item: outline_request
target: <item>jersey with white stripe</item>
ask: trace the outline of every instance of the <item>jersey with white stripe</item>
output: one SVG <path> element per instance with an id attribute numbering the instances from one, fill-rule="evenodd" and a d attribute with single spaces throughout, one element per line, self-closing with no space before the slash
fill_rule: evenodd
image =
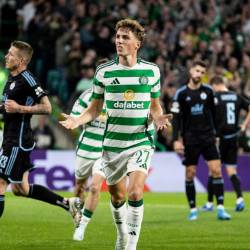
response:
<path id="1" fill-rule="evenodd" d="M 104 130 L 105 130 L 106 118 L 105 110 L 103 110 L 99 116 L 99 117 L 92 121 L 84 125 L 81 133 L 78 140 L 78 145 L 76 149 L 76 152 L 77 156 L 82 157 L 88 159 L 97 159 L 101 157 L 102 153 L 102 146 Z M 80 95 L 73 106 L 71 113 L 71 116 L 79 116 L 89 105 L 91 101 L 92 91 L 92 89 L 88 89 Z"/>
<path id="2" fill-rule="evenodd" d="M 3 103 L 8 99 L 14 100 L 16 102 L 21 105 L 27 106 L 31 106 L 39 103 L 41 98 L 46 95 L 45 91 L 42 88 L 32 74 L 27 70 L 26 70 L 15 76 L 9 76 L 3 92 Z M 22 149 L 26 151 L 32 150 L 34 147 L 34 140 L 31 128 L 30 121 L 33 114 L 9 113 L 3 113 L 4 123 L 3 146 L 18 146 Z"/>
<path id="3" fill-rule="evenodd" d="M 132 148 L 143 146 L 153 147 L 152 133 L 154 133 L 153 125 L 150 126 L 150 119 L 149 114 L 150 112 L 151 98 L 158 98 L 160 95 L 160 73 L 159 69 L 156 65 L 138 58 L 136 65 L 132 67 L 127 67 L 118 63 L 117 59 L 108 62 L 97 67 L 94 79 L 94 87 L 93 98 L 104 98 L 108 119 L 104 136 L 103 149 L 104 151 L 119 152 Z"/>

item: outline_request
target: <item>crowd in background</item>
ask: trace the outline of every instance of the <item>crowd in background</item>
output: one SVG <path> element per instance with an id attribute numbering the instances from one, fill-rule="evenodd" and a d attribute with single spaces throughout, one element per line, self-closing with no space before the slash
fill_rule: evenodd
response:
<path id="1" fill-rule="evenodd" d="M 202 81 L 209 84 L 209 79 L 215 75 L 223 76 L 229 87 L 248 98 L 250 97 L 250 1 L 246 0 L 128 0 L 104 0 L 100 1 L 70 0 L 10 0 L 1 6 L 0 47 L 3 51 L 9 47 L 10 41 L 17 39 L 25 40 L 31 44 L 35 51 L 31 69 L 51 95 L 57 96 L 60 104 L 65 111 L 70 109 L 76 97 L 83 91 L 91 86 L 97 60 L 104 57 L 115 58 L 114 34 L 115 23 L 120 19 L 130 17 L 135 19 L 145 26 L 147 33 L 145 44 L 140 51 L 140 55 L 143 59 L 155 62 L 161 69 L 162 101 L 164 109 L 168 112 L 176 89 L 187 82 L 188 76 L 187 69 L 193 59 L 204 59 L 209 65 L 208 72 Z M 171 149 L 171 131 L 165 131 L 158 134 L 157 149 Z M 245 136 L 241 138 L 241 150 L 250 152 L 250 126 Z"/>

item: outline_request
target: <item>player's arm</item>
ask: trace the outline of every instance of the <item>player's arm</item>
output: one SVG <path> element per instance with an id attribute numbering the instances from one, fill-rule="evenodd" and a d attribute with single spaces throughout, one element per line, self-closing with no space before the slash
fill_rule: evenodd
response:
<path id="1" fill-rule="evenodd" d="M 178 98 L 179 97 L 175 97 L 175 99 L 172 105 L 171 110 L 171 111 L 173 115 L 173 119 L 172 123 L 173 129 L 173 146 L 174 150 L 178 153 L 183 154 L 184 147 L 181 137 L 180 139 L 181 123 L 181 111 L 180 104 Z"/>
<path id="2" fill-rule="evenodd" d="M 5 113 L 5 107 L 3 103 L 1 104 L 0 105 L 0 112 L 1 114 Z"/>
<path id="3" fill-rule="evenodd" d="M 98 117 L 102 110 L 103 104 L 103 99 L 101 98 L 99 99 L 92 99 L 92 101 L 90 105 L 82 112 L 80 116 L 76 117 L 72 117 L 72 116 L 66 114 L 62 114 L 65 118 L 65 120 L 59 122 L 61 125 L 68 129 L 74 129 L 93 120 Z"/>
<path id="4" fill-rule="evenodd" d="M 151 98 L 150 114 L 156 126 L 157 130 L 162 129 L 167 126 L 171 126 L 170 121 L 171 117 L 172 119 L 172 114 L 163 114 L 163 111 L 161 106 L 160 103 L 159 97 L 155 98 Z"/>
<path id="5" fill-rule="evenodd" d="M 242 132 L 244 132 L 245 131 L 247 126 L 248 126 L 249 123 L 250 125 L 250 105 L 249 101 L 242 97 L 242 96 L 238 97 L 240 98 L 241 104 L 241 108 L 245 109 L 247 112 L 247 114 L 245 118 L 241 124 L 240 127 Z"/>
<path id="6" fill-rule="evenodd" d="M 241 131 L 245 132 L 243 131 L 245 131 L 248 124 L 250 124 L 250 106 L 249 104 L 247 116 L 246 117 L 242 123 L 240 127 L 241 127 Z"/>
<path id="7" fill-rule="evenodd" d="M 32 106 L 27 106 L 18 104 L 16 101 L 9 99 L 6 100 L 4 105 L 6 113 L 21 113 L 26 114 L 24 113 L 35 114 L 50 114 L 52 110 L 52 108 L 49 100 L 47 96 L 43 96 L 42 98 L 41 96 L 40 102 Z"/>

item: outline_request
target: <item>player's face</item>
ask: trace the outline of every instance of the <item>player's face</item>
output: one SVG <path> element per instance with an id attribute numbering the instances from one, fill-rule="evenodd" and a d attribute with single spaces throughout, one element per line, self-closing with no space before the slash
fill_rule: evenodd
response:
<path id="1" fill-rule="evenodd" d="M 136 37 L 131 30 L 123 28 L 119 28 L 116 34 L 115 40 L 116 48 L 118 56 L 125 56 L 132 55 L 135 53 L 136 53 L 140 46 L 140 42 L 139 41 Z"/>
<path id="2" fill-rule="evenodd" d="M 13 71 L 17 69 L 22 62 L 23 60 L 19 53 L 18 49 L 15 47 L 11 46 L 9 50 L 8 51 L 8 52 L 5 57 L 5 67 L 11 71 Z"/>
<path id="3" fill-rule="evenodd" d="M 206 71 L 207 70 L 203 67 L 198 65 L 195 66 L 190 69 L 190 76 L 192 80 L 193 83 L 195 84 L 199 84 L 201 82 L 202 78 L 204 75 Z"/>

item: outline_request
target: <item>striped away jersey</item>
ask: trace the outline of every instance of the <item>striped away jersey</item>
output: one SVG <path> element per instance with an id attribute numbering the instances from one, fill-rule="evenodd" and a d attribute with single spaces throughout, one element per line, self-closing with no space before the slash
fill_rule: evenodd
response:
<path id="1" fill-rule="evenodd" d="M 102 153 L 102 146 L 103 136 L 105 127 L 106 117 L 104 109 L 103 111 L 99 117 L 83 126 L 83 130 L 78 140 L 78 144 L 76 152 L 77 155 L 84 158 L 89 159 L 97 159 L 101 157 Z M 87 108 L 89 105 L 91 101 L 92 91 L 92 89 L 88 89 L 79 96 L 72 109 L 71 114 L 73 116 L 79 116 L 83 110 Z"/>
<path id="2" fill-rule="evenodd" d="M 153 125 L 149 126 L 149 118 L 151 98 L 156 98 L 160 96 L 160 73 L 159 69 L 156 65 L 140 59 L 138 59 L 137 64 L 132 67 L 127 67 L 118 63 L 118 60 L 113 60 L 101 65 L 97 67 L 94 79 L 94 85 L 93 98 L 104 98 L 108 118 L 104 136 L 103 151 L 120 152 L 127 149 L 142 146 L 153 146 L 152 134 L 154 133 Z"/>

